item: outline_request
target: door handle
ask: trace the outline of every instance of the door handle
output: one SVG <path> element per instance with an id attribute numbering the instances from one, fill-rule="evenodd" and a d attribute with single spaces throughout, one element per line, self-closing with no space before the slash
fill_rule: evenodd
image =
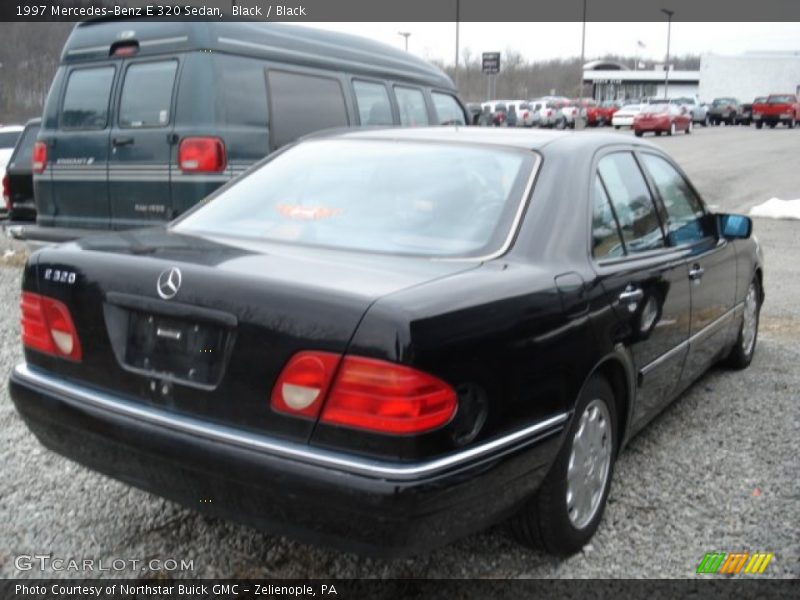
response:
<path id="1" fill-rule="evenodd" d="M 112 144 L 116 147 L 128 145 L 132 145 L 134 142 L 134 137 L 113 137 L 112 140 Z"/>
<path id="2" fill-rule="evenodd" d="M 691 269 L 689 270 L 688 275 L 690 280 L 694 281 L 698 281 L 702 278 L 704 273 L 704 269 L 698 265 L 693 265 Z"/>
<path id="3" fill-rule="evenodd" d="M 637 303 L 643 299 L 644 293 L 642 289 L 629 284 L 624 291 L 620 293 L 619 298 L 620 303 L 627 304 L 630 312 L 635 312 Z"/>

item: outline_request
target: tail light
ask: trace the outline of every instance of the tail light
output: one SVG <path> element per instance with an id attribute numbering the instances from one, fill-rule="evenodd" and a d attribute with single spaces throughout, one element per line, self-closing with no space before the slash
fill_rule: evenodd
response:
<path id="1" fill-rule="evenodd" d="M 32 154 L 32 168 L 34 173 L 40 174 L 45 170 L 47 163 L 47 146 L 45 142 L 37 141 L 34 146 Z"/>
<path id="2" fill-rule="evenodd" d="M 2 194 L 6 209 L 9 210 L 11 209 L 11 200 L 10 183 L 10 179 L 8 175 L 5 175 L 2 180 Z"/>
<path id="3" fill-rule="evenodd" d="M 527 110 L 523 112 L 523 119 L 528 119 L 529 115 L 529 110 L 528 112 Z"/>
<path id="4" fill-rule="evenodd" d="M 21 311 L 22 344 L 27 348 L 76 361 L 81 361 L 82 353 L 80 342 L 68 308 L 60 301 L 41 295 L 29 292 L 23 292 L 20 305 Z"/>
<path id="5" fill-rule="evenodd" d="M 380 433 L 398 435 L 417 434 L 435 429 L 449 422 L 456 411 L 457 399 L 455 391 L 445 382 L 431 375 L 406 366 L 380 360 L 354 356 L 341 357 L 335 354 L 320 352 L 299 352 L 288 362 L 272 391 L 271 406 L 276 411 L 292 415 L 314 418 L 321 413 L 320 422 Z"/>
<path id="6" fill-rule="evenodd" d="M 180 142 L 178 150 L 178 164 L 183 172 L 222 172 L 226 166 L 226 154 L 223 141 L 217 137 L 187 137 Z"/>

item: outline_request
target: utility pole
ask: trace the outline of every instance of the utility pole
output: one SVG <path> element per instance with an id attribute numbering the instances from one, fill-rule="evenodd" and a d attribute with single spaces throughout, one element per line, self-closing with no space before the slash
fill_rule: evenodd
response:
<path id="1" fill-rule="evenodd" d="M 458 88 L 459 56 L 459 49 L 460 17 L 460 0 L 456 0 L 456 26 L 455 49 L 455 59 L 454 80 L 454 84 L 457 90 Z"/>
<path id="2" fill-rule="evenodd" d="M 408 39 L 411 34 L 411 32 L 398 32 L 398 35 L 404 37 L 405 47 L 405 51 L 408 52 Z"/>
<path id="3" fill-rule="evenodd" d="M 582 32 L 581 54 L 580 65 L 580 70 L 578 92 L 578 97 L 581 98 L 583 94 L 583 71 L 585 60 L 585 43 L 587 6 L 587 0 L 583 0 L 583 9 Z"/>
<path id="4" fill-rule="evenodd" d="M 669 80 L 670 58 L 671 25 L 671 20 L 674 14 L 674 11 L 666 9 L 660 9 L 668 17 L 668 26 L 667 43 L 665 67 L 665 86 L 664 95 L 665 99 L 668 99 Z"/>

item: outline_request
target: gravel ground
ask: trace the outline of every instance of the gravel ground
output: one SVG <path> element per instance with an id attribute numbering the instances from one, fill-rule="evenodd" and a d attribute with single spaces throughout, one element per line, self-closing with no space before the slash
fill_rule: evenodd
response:
<path id="1" fill-rule="evenodd" d="M 59 576 L 55 573 L 21 572 L 14 568 L 15 555 L 45 553 L 68 558 L 194 560 L 194 570 L 171 576 L 272 578 L 277 577 L 490 577 L 695 577 L 696 566 L 707 551 L 772 551 L 775 555 L 765 574 L 772 577 L 800 577 L 800 485 L 798 481 L 800 357 L 800 254 L 796 243 L 800 222 L 759 221 L 755 228 L 767 256 L 766 296 L 757 354 L 751 367 L 741 373 L 714 368 L 631 442 L 619 459 L 605 517 L 594 540 L 581 554 L 562 561 L 516 546 L 501 527 L 476 535 L 424 556 L 398 561 L 378 561 L 313 547 L 202 515 L 87 470 L 45 450 L 26 429 L 14 411 L 6 390 L 0 391 L 0 447 L 3 459 L 0 487 L 0 577 Z M 800 175 L 765 163 L 767 173 L 750 171 L 739 144 L 744 137 L 756 154 L 760 145 L 777 143 L 795 155 L 800 133 L 790 138 L 779 131 L 716 128 L 696 131 L 692 136 L 657 140 L 683 164 L 710 203 L 741 211 L 772 196 L 800 198 Z M 0 317 L 0 369 L 7 371 L 21 359 L 17 328 L 19 252 L 0 261 L 0 305 L 7 307 Z M 159 572 L 120 573 L 122 576 L 159 577 Z M 1 242 L 1 257 L 9 242 Z"/>

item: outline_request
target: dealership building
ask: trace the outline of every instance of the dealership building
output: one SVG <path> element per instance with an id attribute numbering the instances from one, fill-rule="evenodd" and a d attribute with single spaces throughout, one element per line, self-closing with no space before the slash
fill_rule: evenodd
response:
<path id="1" fill-rule="evenodd" d="M 778 52 L 762 51 L 730 56 L 706 54 L 701 57 L 700 70 L 680 70 L 670 69 L 668 75 L 669 97 L 688 96 L 699 96 L 701 101 L 710 101 L 716 97 L 734 97 L 744 102 L 750 101 L 757 96 L 773 93 L 800 93 L 800 51 L 790 52 Z M 635 70 L 619 62 L 601 60 L 584 64 L 583 77 L 584 84 L 592 86 L 592 97 L 599 100 L 651 97 L 664 97 L 667 75 L 663 63 L 650 69 Z"/>

